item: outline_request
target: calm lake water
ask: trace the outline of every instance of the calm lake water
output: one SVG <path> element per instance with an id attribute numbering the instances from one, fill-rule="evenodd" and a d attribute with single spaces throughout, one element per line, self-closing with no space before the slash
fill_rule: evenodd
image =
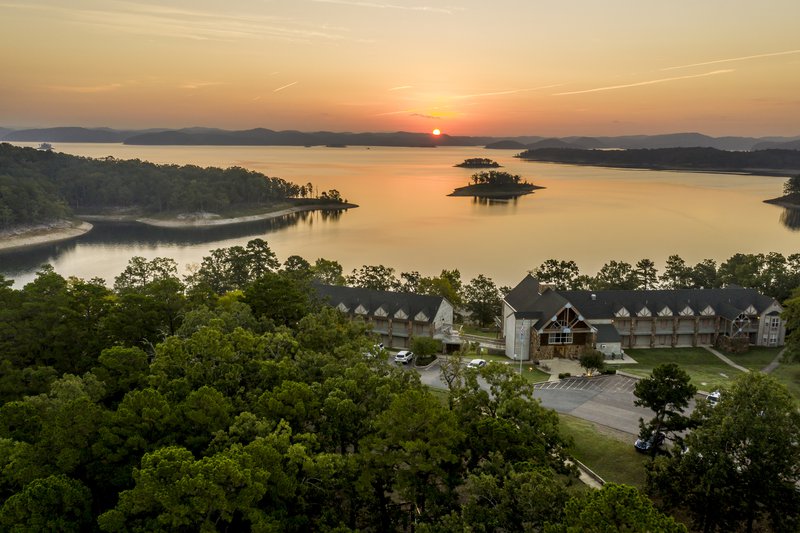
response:
<path id="1" fill-rule="evenodd" d="M 446 148 L 204 147 L 163 147 L 56 143 L 55 150 L 90 157 L 138 158 L 158 163 L 228 166 L 237 165 L 302 184 L 310 181 L 321 190 L 335 188 L 360 207 L 335 216 L 320 212 L 243 226 L 194 230 L 165 230 L 136 225 L 97 225 L 91 233 L 69 242 L 0 255 L 0 272 L 19 286 L 32 280 L 39 265 L 50 262 L 62 276 L 101 277 L 111 283 L 133 256 L 174 258 L 182 268 L 198 262 L 212 249 L 244 244 L 255 236 L 266 239 L 281 261 L 296 253 L 312 262 L 319 257 L 340 261 L 346 273 L 365 264 L 382 264 L 403 271 L 417 270 L 426 275 L 438 274 L 442 268 L 458 268 L 467 281 L 481 272 L 502 285 L 512 285 L 548 258 L 575 260 L 583 273 L 593 274 L 611 258 L 633 263 L 647 256 L 662 269 L 666 257 L 676 253 L 692 264 L 707 257 L 721 262 L 737 252 L 751 253 L 777 251 L 786 254 L 800 251 L 799 221 L 783 208 L 761 202 L 780 195 L 785 178 L 696 173 L 609 169 L 519 161 L 512 151 L 462 147 Z M 466 183 L 475 170 L 452 167 L 468 157 L 489 157 L 499 162 L 506 170 L 547 188 L 511 201 L 484 202 L 446 195 Z"/>

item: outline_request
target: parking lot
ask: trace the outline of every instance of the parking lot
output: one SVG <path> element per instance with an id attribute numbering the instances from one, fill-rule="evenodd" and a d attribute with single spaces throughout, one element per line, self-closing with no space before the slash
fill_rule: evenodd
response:
<path id="1" fill-rule="evenodd" d="M 602 375 L 589 378 L 577 377 L 565 378 L 561 380 L 538 383 L 534 385 L 534 397 L 540 400 L 543 406 L 549 408 L 622 431 L 634 435 L 639 433 L 638 418 L 650 419 L 653 414 L 651 410 L 633 405 L 636 398 L 633 392 L 637 379 L 619 375 Z M 425 368 L 416 368 L 423 383 L 434 388 L 446 388 L 445 383 L 441 380 L 439 365 L 435 363 Z"/>
<path id="2" fill-rule="evenodd" d="M 573 377 L 565 378 L 559 381 L 550 381 L 536 384 L 534 388 L 542 390 L 572 390 L 577 391 L 582 390 L 611 392 L 632 394 L 635 385 L 638 380 L 626 376 L 606 375 L 602 375 L 589 378 L 581 377 Z"/>

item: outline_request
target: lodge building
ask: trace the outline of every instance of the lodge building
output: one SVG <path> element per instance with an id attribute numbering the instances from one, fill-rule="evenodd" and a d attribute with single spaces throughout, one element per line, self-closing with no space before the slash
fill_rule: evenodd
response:
<path id="1" fill-rule="evenodd" d="M 442 341 L 445 348 L 454 341 L 457 347 L 458 340 L 451 340 L 453 320 L 453 305 L 446 299 L 441 297 L 404 292 L 384 291 L 363 288 L 320 284 L 314 284 L 317 294 L 327 304 L 336 308 L 353 319 L 362 319 L 387 347 L 402 348 L 409 348 L 411 337 L 430 337 Z"/>
<path id="2" fill-rule="evenodd" d="M 576 358 L 589 347 L 598 349 L 608 356 L 620 355 L 625 348 L 646 348 L 715 345 L 722 335 L 732 339 L 744 339 L 752 346 L 782 346 L 785 339 L 785 324 L 781 317 L 782 307 L 775 299 L 762 295 L 755 290 L 738 287 L 714 289 L 640 290 L 609 290 L 603 291 L 557 290 L 528 275 L 504 297 L 502 312 L 503 330 L 507 357 L 517 359 Z"/>

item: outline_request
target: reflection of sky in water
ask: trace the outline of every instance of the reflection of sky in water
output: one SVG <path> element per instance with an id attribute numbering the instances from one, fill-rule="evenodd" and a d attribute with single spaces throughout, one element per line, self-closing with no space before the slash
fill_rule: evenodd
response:
<path id="1" fill-rule="evenodd" d="M 20 254 L 0 255 L 0 271 L 26 282 L 40 263 L 51 262 L 59 273 L 87 278 L 99 276 L 112 281 L 133 255 L 173 257 L 181 267 L 199 262 L 211 249 L 244 244 L 253 237 L 265 238 L 281 260 L 296 253 L 312 262 L 321 256 L 341 262 L 346 272 L 365 264 L 382 264 L 400 271 L 417 270 L 427 275 L 436 274 L 443 268 L 458 268 L 467 280 L 482 273 L 507 286 L 515 283 L 528 271 L 549 258 L 576 260 L 583 273 L 593 274 L 610 259 L 634 262 L 647 256 L 661 268 L 666 257 L 676 253 L 692 264 L 707 257 L 721 262 L 737 252 L 750 253 L 776 251 L 787 254 L 797 251 L 799 234 L 786 227 L 798 228 L 798 215 L 761 201 L 781 195 L 784 178 L 599 168 L 525 162 L 512 157 L 517 152 L 466 147 L 425 149 L 351 147 L 346 149 L 290 147 L 162 147 L 112 145 L 63 144 L 54 149 L 94 157 L 110 155 L 169 163 L 227 166 L 239 165 L 303 184 L 310 181 L 321 190 L 336 188 L 350 201 L 360 205 L 335 219 L 317 213 L 276 221 L 190 231 L 98 225 L 97 229 L 80 239 Z M 509 201 L 488 201 L 446 196 L 456 188 L 467 184 L 474 170 L 452 167 L 468 157 L 488 157 L 500 162 L 504 169 L 545 188 Z"/>

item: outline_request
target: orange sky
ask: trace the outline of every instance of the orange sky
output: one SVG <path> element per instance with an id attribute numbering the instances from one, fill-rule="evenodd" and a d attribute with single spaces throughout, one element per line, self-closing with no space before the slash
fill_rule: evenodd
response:
<path id="1" fill-rule="evenodd" d="M 253 128 L 352 131 L 429 131 L 438 126 L 444 133 L 476 135 L 607 135 L 696 131 L 712 135 L 800 135 L 800 3 L 796 0 L 752 1 L 718 0 L 660 2 L 627 0 L 544 2 L 525 0 L 458 0 L 227 0 L 166 0 L 159 2 L 95 0 L 0 0 L 0 127 L 75 125 L 125 128 L 207 126 L 236 129 Z"/>

